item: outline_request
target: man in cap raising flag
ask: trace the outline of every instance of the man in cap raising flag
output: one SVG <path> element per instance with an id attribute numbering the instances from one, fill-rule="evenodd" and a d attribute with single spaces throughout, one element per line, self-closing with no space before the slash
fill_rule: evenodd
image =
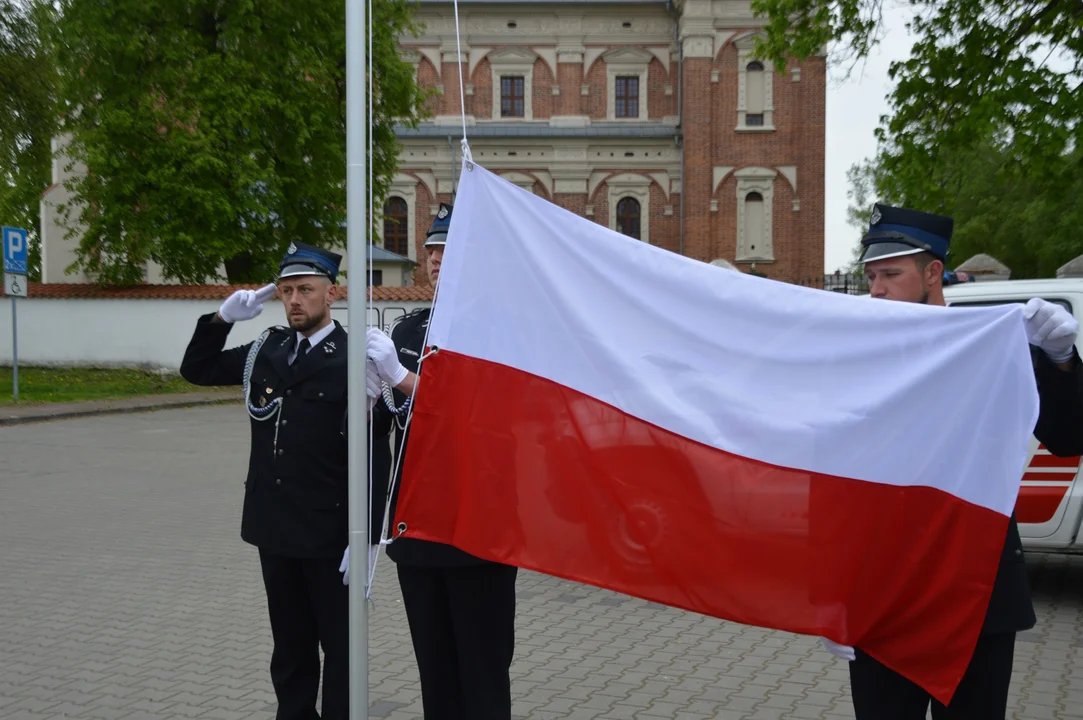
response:
<path id="1" fill-rule="evenodd" d="M 509 720 L 511 716 L 510 668 L 514 651 L 515 586 L 518 568 L 477 558 L 451 545 L 398 536 L 388 545 L 387 555 L 395 562 L 419 669 L 425 718 L 449 720 Z M 387 436 L 398 416 L 398 477 L 392 503 L 396 502 L 404 464 L 408 462 L 406 420 L 424 346 L 431 310 L 426 308 L 404 317 L 391 329 L 391 338 L 376 329 L 368 330 L 368 353 L 382 380 L 393 389 L 394 408 L 378 401 L 373 410 L 374 436 Z M 427 265 L 431 281 L 437 284 L 453 208 L 443 203 L 426 237 Z"/>
<path id="2" fill-rule="evenodd" d="M 948 707 L 932 699 L 928 692 L 859 649 L 824 640 L 825 647 L 850 662 L 852 697 L 857 720 L 924 720 L 931 701 L 933 720 L 996 720 L 1005 718 L 1016 633 L 1034 627 L 1036 619 L 1030 594 L 1020 534 L 1013 513 L 981 634 L 969 665 Z M 877 203 L 874 207 L 868 233 L 864 236 L 862 258 L 872 298 L 946 306 L 943 290 L 944 268 L 953 229 L 952 218 Z M 1072 456 L 1083 453 L 1083 367 L 1075 347 L 1079 324 L 1062 306 L 1035 297 L 1026 304 L 1024 315 L 1040 401 L 1040 414 L 1033 434 L 1053 455 Z M 941 398 L 930 398 L 930 411 L 942 412 Z"/>

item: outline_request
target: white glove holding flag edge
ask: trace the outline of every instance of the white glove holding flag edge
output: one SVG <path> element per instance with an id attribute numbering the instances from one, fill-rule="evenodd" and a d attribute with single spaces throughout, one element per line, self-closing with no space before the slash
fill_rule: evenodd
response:
<path id="1" fill-rule="evenodd" d="M 856 660 L 856 654 L 853 647 L 839 644 L 822 637 L 822 644 L 827 651 L 839 658 L 852 662 Z"/>
<path id="2" fill-rule="evenodd" d="M 228 323 L 234 323 L 255 318 L 262 312 L 264 303 L 274 297 L 277 290 L 276 284 L 271 283 L 257 290 L 239 290 L 230 295 L 223 303 L 218 312 L 219 318 Z"/>
<path id="3" fill-rule="evenodd" d="M 1038 347 L 1049 356 L 1054 363 L 1063 363 L 1071 360 L 1079 329 L 1079 323 L 1069 312 L 1060 305 L 1040 298 L 1032 298 L 1024 307 L 1024 324 L 1029 343 Z"/>
<path id="4" fill-rule="evenodd" d="M 378 328 L 369 328 L 366 335 L 367 355 L 373 362 L 381 379 L 386 382 L 392 387 L 396 387 L 404 381 L 410 372 L 398 361 L 398 353 L 392 340 Z"/>

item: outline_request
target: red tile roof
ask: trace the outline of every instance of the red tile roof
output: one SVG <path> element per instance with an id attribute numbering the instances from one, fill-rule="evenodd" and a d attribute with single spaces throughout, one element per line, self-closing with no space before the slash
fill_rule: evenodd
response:
<path id="1" fill-rule="evenodd" d="M 32 283 L 28 287 L 29 298 L 76 299 L 167 299 L 190 300 L 223 300 L 238 289 L 258 289 L 261 285 L 142 285 L 112 288 L 92 284 Z M 432 301 L 432 286 L 403 287 L 379 286 L 373 288 L 373 301 Z M 339 286 L 340 298 L 347 298 L 347 286 Z"/>

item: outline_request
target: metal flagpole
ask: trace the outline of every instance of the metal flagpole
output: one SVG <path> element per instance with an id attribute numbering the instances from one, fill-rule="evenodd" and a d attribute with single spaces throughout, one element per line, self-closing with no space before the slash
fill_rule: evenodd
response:
<path id="1" fill-rule="evenodd" d="M 348 375 L 349 521 L 350 534 L 349 603 L 350 720 L 368 720 L 368 632 L 365 590 L 367 579 L 369 524 L 368 496 L 367 399 L 365 383 L 366 275 L 365 268 L 370 225 L 366 205 L 366 134 L 369 130 L 367 125 L 366 68 L 366 0 L 346 0 L 346 111 L 347 195 L 348 325 L 353 337 Z"/>

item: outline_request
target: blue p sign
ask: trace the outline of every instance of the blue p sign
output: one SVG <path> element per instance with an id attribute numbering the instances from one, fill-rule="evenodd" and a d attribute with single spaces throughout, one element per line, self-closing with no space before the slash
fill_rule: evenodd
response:
<path id="1" fill-rule="evenodd" d="M 5 273 L 28 274 L 28 259 L 27 232 L 24 228 L 2 227 L 0 231 L 2 235 L 3 249 L 3 264 Z"/>

